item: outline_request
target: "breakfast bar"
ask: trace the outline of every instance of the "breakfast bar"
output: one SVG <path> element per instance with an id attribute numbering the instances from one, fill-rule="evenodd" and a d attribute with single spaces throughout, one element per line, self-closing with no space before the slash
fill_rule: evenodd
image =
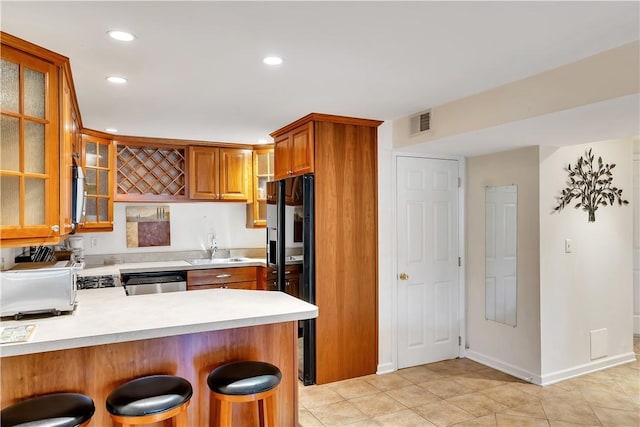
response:
<path id="1" fill-rule="evenodd" d="M 27 342 L 4 344 L 0 347 L 1 363 L 1 406 L 5 407 L 22 399 L 45 393 L 62 391 L 83 393 L 95 400 L 96 412 L 89 426 L 108 426 L 112 424 L 104 405 L 105 400 L 110 391 L 126 381 L 146 375 L 159 374 L 179 375 L 192 383 L 194 393 L 188 412 L 190 425 L 204 426 L 209 424 L 209 392 L 206 382 L 207 374 L 218 365 L 236 360 L 260 360 L 279 366 L 283 376 L 277 395 L 278 426 L 297 426 L 297 320 L 318 317 L 317 307 L 281 292 L 225 289 L 216 289 L 133 296 L 126 296 L 123 287 L 79 290 L 77 307 L 73 313 L 47 317 L 35 317 L 1 322 L 3 328 L 35 324 L 35 332 Z M 241 405 L 234 412 L 234 425 L 250 425 L 256 421 L 257 405 Z"/>

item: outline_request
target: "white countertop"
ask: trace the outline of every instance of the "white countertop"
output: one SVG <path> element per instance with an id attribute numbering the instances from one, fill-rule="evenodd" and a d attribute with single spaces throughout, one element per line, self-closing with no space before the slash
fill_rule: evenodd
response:
<path id="1" fill-rule="evenodd" d="M 257 266 L 265 266 L 265 260 L 257 258 L 247 258 L 247 261 L 237 262 L 224 262 L 209 264 L 200 264 L 194 265 L 184 260 L 147 262 L 127 263 L 90 267 L 84 269 L 78 272 L 78 276 L 82 277 L 89 276 L 119 275 L 122 273 L 145 272 L 183 270 L 222 268 L 234 267 Z"/>
<path id="2" fill-rule="evenodd" d="M 123 287 L 78 290 L 78 305 L 73 313 L 43 318 L 28 318 L 1 322 L 0 326 L 6 327 L 36 324 L 35 333 L 28 342 L 0 345 L 0 353 L 2 357 L 121 342 L 251 326 L 314 318 L 318 315 L 318 307 L 281 292 L 225 289 L 214 289 L 131 296 L 126 296 Z"/>

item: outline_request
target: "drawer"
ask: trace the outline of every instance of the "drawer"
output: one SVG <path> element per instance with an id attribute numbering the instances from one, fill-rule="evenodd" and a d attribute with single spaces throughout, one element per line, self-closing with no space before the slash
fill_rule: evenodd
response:
<path id="1" fill-rule="evenodd" d="M 256 267 L 233 267 L 231 268 L 223 268 L 199 270 L 189 270 L 187 273 L 187 280 L 188 286 L 194 286 L 210 284 L 219 284 L 239 282 L 256 281 Z"/>
<path id="2" fill-rule="evenodd" d="M 301 269 L 301 264 L 291 264 L 285 266 L 285 278 L 293 277 L 297 277 L 300 273 Z M 277 276 L 275 266 L 266 267 L 267 271 L 266 275 L 267 281 L 271 280 L 271 281 L 275 280 L 276 276 Z"/>
<path id="3" fill-rule="evenodd" d="M 257 289 L 257 285 L 256 281 L 245 281 L 241 282 L 237 282 L 225 284 L 212 284 L 190 285 L 187 286 L 187 290 L 192 291 L 192 290 L 213 289 L 221 289 L 225 288 L 232 289 L 244 289 L 255 290 Z"/>

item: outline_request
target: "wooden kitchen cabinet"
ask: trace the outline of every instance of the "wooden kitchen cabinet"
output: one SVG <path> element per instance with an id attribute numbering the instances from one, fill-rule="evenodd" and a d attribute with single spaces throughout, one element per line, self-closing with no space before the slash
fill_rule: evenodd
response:
<path id="1" fill-rule="evenodd" d="M 298 166 L 306 155 L 315 178 L 314 220 L 315 224 L 315 303 L 320 311 L 315 323 L 316 337 L 316 383 L 321 384 L 374 374 L 378 363 L 378 276 L 377 217 L 378 207 L 377 190 L 378 186 L 377 165 L 377 127 L 383 122 L 372 120 L 312 113 L 270 134 L 276 142 L 275 155 L 276 179 L 298 174 L 289 165 L 290 174 L 284 164 L 296 164 L 291 159 L 296 149 L 289 149 L 298 134 L 299 148 L 308 136 L 309 152 L 304 155 L 304 149 L 298 148 Z M 289 188 L 285 188 L 287 203 L 297 204 L 295 179 Z M 295 280 L 289 280 L 289 287 L 284 291 L 295 295 Z M 267 270 L 267 287 L 270 282 Z"/>
<path id="2" fill-rule="evenodd" d="M 232 267 L 228 268 L 219 268 L 209 269 L 189 270 L 187 273 L 187 290 L 209 289 L 216 288 L 245 289 L 258 289 L 257 282 L 257 267 Z"/>
<path id="3" fill-rule="evenodd" d="M 266 227 L 266 209 L 268 194 L 267 183 L 274 180 L 274 152 L 273 148 L 266 148 L 253 151 L 253 186 L 252 197 L 247 205 L 247 228 L 262 228 Z"/>
<path id="4" fill-rule="evenodd" d="M 303 174 L 314 172 L 314 134 L 313 123 L 310 122 L 283 132 L 281 130 L 273 134 L 274 138 L 274 174 L 276 180 Z"/>
<path id="5" fill-rule="evenodd" d="M 186 155 L 187 147 L 171 140 L 163 140 L 159 143 L 157 138 L 117 137 L 115 141 L 116 145 L 116 185 L 114 197 L 115 202 L 129 202 L 186 201 L 188 197 L 187 189 L 187 166 Z"/>
<path id="6" fill-rule="evenodd" d="M 81 160 L 81 149 L 80 116 L 73 88 L 73 84 L 69 67 L 66 63 L 60 74 L 60 133 L 59 168 L 59 190 L 60 210 L 61 237 L 73 231 L 73 196 L 72 192 L 73 186 L 73 166 L 79 164 Z"/>
<path id="7" fill-rule="evenodd" d="M 246 149 L 199 146 L 190 146 L 189 151 L 189 195 L 191 199 L 223 201 L 246 201 L 252 198 L 251 192 L 252 186 L 251 168 L 252 152 Z"/>
<path id="8" fill-rule="evenodd" d="M 87 232 L 104 231 L 113 231 L 113 197 L 114 193 L 113 182 L 113 165 L 115 161 L 115 149 L 113 141 L 105 137 L 101 137 L 94 134 L 83 134 L 81 138 L 81 162 L 86 178 L 86 184 L 85 217 L 79 231 Z"/>
<path id="9" fill-rule="evenodd" d="M 60 146 L 60 80 L 63 65 L 68 59 L 5 33 L 0 33 L 1 48 L 1 74 L 2 98 L 0 126 L 2 141 L 0 152 L 0 233 L 3 247 L 56 243 L 71 230 L 61 222 L 70 219 L 66 205 L 61 212 L 60 179 L 66 180 L 69 176 L 66 169 L 60 174 L 60 166 L 67 166 L 67 146 Z M 62 201 L 66 203 L 70 193 L 63 195 Z M 67 182 L 63 181 L 65 190 Z M 60 163 L 62 157 L 65 164 Z"/>

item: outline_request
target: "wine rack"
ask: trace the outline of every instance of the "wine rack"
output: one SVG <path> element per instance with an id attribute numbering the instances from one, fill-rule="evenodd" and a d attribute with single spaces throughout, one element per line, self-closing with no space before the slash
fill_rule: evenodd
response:
<path id="1" fill-rule="evenodd" d="M 186 172 L 185 147 L 162 147 L 117 145 L 117 189 L 116 200 L 125 201 L 181 200 L 187 198 L 185 170 Z"/>

